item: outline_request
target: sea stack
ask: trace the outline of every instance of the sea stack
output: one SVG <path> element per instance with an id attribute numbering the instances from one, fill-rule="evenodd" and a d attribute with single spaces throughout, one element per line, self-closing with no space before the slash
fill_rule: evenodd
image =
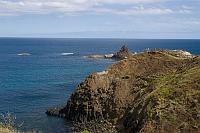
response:
<path id="1" fill-rule="evenodd" d="M 130 55 L 128 47 L 125 45 L 123 45 L 120 50 L 121 51 L 119 51 L 115 53 L 114 54 L 112 58 L 119 59 L 125 59 L 129 57 Z"/>
<path id="2" fill-rule="evenodd" d="M 102 58 L 107 59 L 111 59 L 120 60 L 128 58 L 131 54 L 132 56 L 132 53 L 130 53 L 127 46 L 125 45 L 123 45 L 119 51 L 115 53 L 102 55 L 97 54 L 84 56 L 84 57 L 97 59 L 101 58 L 102 60 Z"/>

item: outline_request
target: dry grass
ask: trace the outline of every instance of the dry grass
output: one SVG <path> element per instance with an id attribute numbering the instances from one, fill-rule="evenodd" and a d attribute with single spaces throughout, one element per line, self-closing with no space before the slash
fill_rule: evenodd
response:
<path id="1" fill-rule="evenodd" d="M 1 114 L 0 117 L 0 133 L 34 133 L 32 132 L 25 132 L 19 131 L 19 128 L 22 127 L 23 123 L 22 123 L 18 125 L 16 122 L 16 117 L 10 113 L 4 113 L 6 114 Z"/>

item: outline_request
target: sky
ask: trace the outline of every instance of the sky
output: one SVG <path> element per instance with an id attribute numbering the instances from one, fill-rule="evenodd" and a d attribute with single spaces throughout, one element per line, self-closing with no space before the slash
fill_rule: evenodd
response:
<path id="1" fill-rule="evenodd" d="M 167 38 L 176 39 L 174 38 L 183 39 L 200 39 L 200 0 L 0 0 L 0 37 L 32 37 L 79 38 L 138 38 L 163 39 Z"/>

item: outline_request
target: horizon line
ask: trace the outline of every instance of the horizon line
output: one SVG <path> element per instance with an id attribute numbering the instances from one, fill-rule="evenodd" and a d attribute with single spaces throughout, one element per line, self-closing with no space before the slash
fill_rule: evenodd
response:
<path id="1" fill-rule="evenodd" d="M 200 40 L 200 38 L 131 38 L 129 37 L 125 38 L 127 37 L 122 38 L 114 37 L 32 37 L 20 36 L 22 37 L 18 36 L 20 37 L 16 36 L 7 36 L 3 37 L 5 36 L 0 36 L 0 39 L 8 38 L 13 39 L 117 39 L 115 40 L 119 39 L 134 40 Z"/>

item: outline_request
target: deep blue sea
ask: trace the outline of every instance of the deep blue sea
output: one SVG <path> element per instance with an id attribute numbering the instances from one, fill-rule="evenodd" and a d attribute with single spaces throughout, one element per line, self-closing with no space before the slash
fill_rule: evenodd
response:
<path id="1" fill-rule="evenodd" d="M 148 48 L 177 49 L 181 49 L 186 50 L 194 54 L 200 54 L 200 40 L 149 40 L 127 39 L 55 39 L 11 38 L 0 38 L 0 113 L 4 113 L 9 112 L 16 115 L 18 123 L 24 123 L 22 127 L 23 130 L 33 130 L 31 129 L 42 131 L 46 133 L 59 133 L 68 132 L 68 129 L 71 123 L 61 118 L 51 117 L 46 116 L 45 111 L 50 107 L 64 104 L 80 82 L 90 73 L 96 71 L 102 71 L 114 62 L 113 60 L 95 59 L 91 59 L 83 58 L 84 55 L 93 54 L 103 54 L 112 53 L 118 50 L 123 44 L 127 44 L 130 50 L 134 52 L 138 52 Z M 26 56 L 20 56 L 19 53 L 29 53 L 32 55 Z M 61 53 L 75 53 L 72 55 L 66 55 Z"/>

